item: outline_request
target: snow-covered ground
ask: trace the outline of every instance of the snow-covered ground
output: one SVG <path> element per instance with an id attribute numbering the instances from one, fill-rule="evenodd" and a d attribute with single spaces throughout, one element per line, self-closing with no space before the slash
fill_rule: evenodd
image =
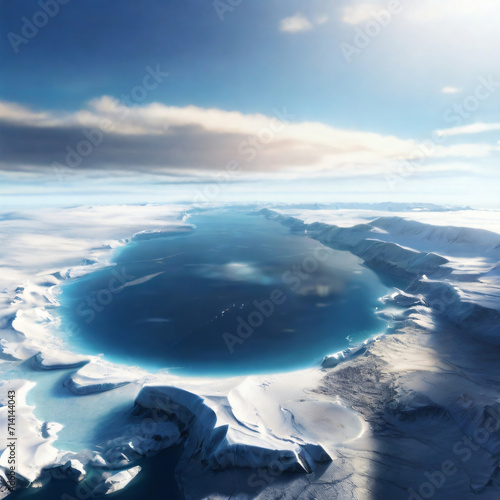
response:
<path id="1" fill-rule="evenodd" d="M 84 484 L 94 497 L 124 488 L 141 473 L 141 458 L 178 444 L 185 448 L 175 473 L 184 498 L 345 499 L 500 498 L 500 486 L 500 212 L 413 206 L 341 207 L 269 207 L 259 213 L 333 248 L 350 251 L 375 270 L 411 280 L 409 288 L 385 296 L 380 314 L 389 322 L 388 333 L 351 350 L 327 356 L 320 367 L 299 372 L 220 379 L 180 377 L 166 372 L 151 374 L 141 368 L 111 364 L 103 356 L 87 357 L 72 351 L 67 338 L 58 334 L 57 288 L 65 279 L 80 276 L 109 263 L 113 250 L 130 240 L 162 236 L 164 231 L 190 231 L 186 213 L 192 207 L 180 205 L 149 205 L 30 210 L 0 214 L 0 299 L 1 371 L 5 382 L 0 388 L 0 467 L 5 485 L 8 480 L 10 452 L 8 433 L 9 391 L 16 391 L 16 475 L 19 487 L 41 487 L 51 480 L 69 478 L 76 483 L 72 495 L 79 499 L 78 487 Z M 4 485 L 0 498 L 10 493 Z"/>

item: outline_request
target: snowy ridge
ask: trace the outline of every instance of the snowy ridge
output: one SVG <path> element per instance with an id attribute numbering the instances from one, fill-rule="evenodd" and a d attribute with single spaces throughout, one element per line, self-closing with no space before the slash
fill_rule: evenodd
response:
<path id="1" fill-rule="evenodd" d="M 420 223 L 398 217 L 384 217 L 346 228 L 315 221 L 307 224 L 299 218 L 264 209 L 263 214 L 333 248 L 352 251 L 373 268 L 410 280 L 408 286 L 385 297 L 383 314 L 391 323 L 390 333 L 324 359 L 322 367 L 299 372 L 228 379 L 185 378 L 166 373 L 151 374 L 137 368 L 113 365 L 98 357 L 84 357 L 68 351 L 64 342 L 55 334 L 57 287 L 66 277 L 81 275 L 104 261 L 116 244 L 82 243 L 65 266 L 57 267 L 60 255 L 51 260 L 42 252 L 34 253 L 41 262 L 28 268 L 29 280 L 14 272 L 10 283 L 24 283 L 20 288 L 8 286 L 1 296 L 2 361 L 17 368 L 24 359 L 23 378 L 60 374 L 51 390 L 71 397 L 58 397 L 57 403 L 72 402 L 53 418 L 36 419 L 37 408 L 26 406 L 25 394 L 42 383 L 19 379 L 4 383 L 1 394 L 13 387 L 18 388 L 23 448 L 19 470 L 20 485 L 42 485 L 50 479 L 70 478 L 77 484 L 96 474 L 99 480 L 91 489 L 94 496 L 118 491 L 140 474 L 140 459 L 180 443 L 185 447 L 175 475 L 185 499 L 201 500 L 216 492 L 216 498 L 305 500 L 339 498 L 407 499 L 435 474 L 449 460 L 458 470 L 433 492 L 434 499 L 497 500 L 500 490 L 500 382 L 498 246 L 496 233 Z M 106 405 L 113 417 L 96 420 L 102 439 L 77 453 L 55 449 L 66 413 L 82 425 L 79 412 L 91 412 Z M 119 243 L 142 227 L 164 227 L 157 221 L 145 224 L 156 212 L 151 207 L 135 208 L 142 218 L 132 231 L 128 219 L 113 241 Z M 91 211 L 90 233 L 109 234 L 110 226 L 100 229 L 99 222 L 108 223 L 98 209 L 98 217 Z M 4 473 L 5 448 L 0 446 L 0 469 Z M 69 425 L 78 436 L 79 425 L 70 420 Z M 169 224 L 174 222 L 156 207 Z M 154 426 L 143 425 L 153 419 Z"/>
<path id="2" fill-rule="evenodd" d="M 321 223 L 306 224 L 298 218 L 285 216 L 264 208 L 260 213 L 289 227 L 294 231 L 300 231 L 328 246 L 340 250 L 347 250 L 363 259 L 367 265 L 381 271 L 408 278 L 420 276 L 424 273 L 428 275 L 439 274 L 449 274 L 453 270 L 440 267 L 449 261 L 445 258 L 430 252 L 420 252 L 393 242 L 380 239 L 381 235 L 377 228 L 369 224 L 362 224 L 347 228 Z"/>
<path id="3" fill-rule="evenodd" d="M 372 226 L 382 229 L 395 236 L 410 237 L 428 241 L 435 247 L 442 249 L 453 245 L 453 250 L 461 250 L 476 253 L 479 246 L 484 251 L 488 252 L 497 251 L 494 253 L 500 257 L 500 235 L 494 232 L 487 230 L 467 227 L 445 226 L 437 226 L 399 217 L 381 217 L 369 223 Z"/>
<path id="4" fill-rule="evenodd" d="M 283 471 L 297 471 L 310 472 L 315 469 L 314 461 L 322 462 L 332 460 L 319 444 L 290 440 L 281 440 L 243 425 L 235 418 L 230 405 L 226 400 L 225 408 L 220 408 L 221 402 L 213 407 L 213 403 L 193 393 L 175 387 L 161 386 L 146 386 L 140 392 L 135 402 L 135 414 L 143 415 L 148 410 L 161 410 L 175 417 L 182 426 L 189 428 L 189 436 L 185 446 L 185 463 L 199 452 L 201 461 L 214 469 L 233 467 L 247 467 L 258 468 L 273 465 L 279 467 Z M 231 390 L 229 398 L 238 388 Z"/>
<path id="5" fill-rule="evenodd" d="M 413 281 L 406 290 L 384 300 L 385 304 L 403 305 L 410 303 L 423 303 L 431 308 L 434 314 L 445 317 L 471 333 L 496 344 L 500 344 L 500 302 L 491 289 L 500 284 L 496 271 L 498 264 L 491 268 L 500 256 L 500 234 L 481 229 L 446 226 L 435 226 L 397 217 L 379 218 L 369 223 L 346 228 L 322 223 L 306 224 L 298 218 L 286 216 L 268 209 L 262 209 L 260 213 L 289 227 L 294 231 L 300 231 L 328 246 L 336 249 L 347 250 L 363 259 L 366 265 L 376 270 Z M 415 240 L 419 240 L 421 248 L 429 245 L 447 252 L 477 255 L 479 248 L 483 258 L 483 267 L 491 269 L 483 273 L 470 271 L 464 282 L 463 268 L 454 270 L 457 260 L 452 261 L 434 252 L 419 251 L 402 245 Z M 381 230 L 393 241 L 384 241 L 372 236 Z"/>

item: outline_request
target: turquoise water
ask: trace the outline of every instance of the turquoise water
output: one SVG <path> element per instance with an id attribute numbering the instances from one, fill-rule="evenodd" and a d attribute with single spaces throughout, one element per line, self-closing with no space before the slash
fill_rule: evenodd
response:
<path id="1" fill-rule="evenodd" d="M 328 249 L 303 234 L 296 234 L 274 221 L 232 210 L 213 210 L 195 215 L 190 220 L 197 228 L 190 233 L 133 242 L 120 249 L 114 256 L 114 265 L 72 281 L 63 286 L 60 298 L 62 316 L 66 325 L 77 324 L 78 332 L 71 340 L 81 351 L 94 354 L 104 353 L 106 358 L 120 363 L 131 363 L 155 370 L 165 368 L 179 374 L 227 375 L 282 371 L 314 366 L 326 355 L 348 347 L 384 330 L 386 325 L 373 314 L 379 303 L 377 299 L 389 291 L 374 272 L 362 266 L 360 259 L 349 253 Z"/>

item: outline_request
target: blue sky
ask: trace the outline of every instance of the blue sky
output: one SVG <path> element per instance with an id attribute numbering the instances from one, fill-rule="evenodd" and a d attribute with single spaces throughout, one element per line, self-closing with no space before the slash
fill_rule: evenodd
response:
<path id="1" fill-rule="evenodd" d="M 181 0 L 132 2 L 128 0 L 65 0 L 65 5 L 50 0 L 45 8 L 59 11 L 54 15 L 43 15 L 42 2 L 2 0 L 1 34 L 0 127 L 4 156 L 1 165 L 5 177 L 17 185 L 28 175 L 54 174 L 54 164 L 66 166 L 67 147 L 74 149 L 105 117 L 115 125 L 75 168 L 89 179 L 89 172 L 148 172 L 202 179 L 227 168 L 229 162 L 238 161 L 243 172 L 237 181 L 270 177 L 288 180 L 341 179 L 369 192 L 374 178 L 392 186 L 387 195 L 394 196 L 394 178 L 397 186 L 411 184 L 421 190 L 427 179 L 437 184 L 436 197 L 456 178 L 461 186 L 484 183 L 485 191 L 497 174 L 500 95 L 500 72 L 497 65 L 500 37 L 495 21 L 500 13 L 498 2 L 486 0 L 478 5 L 472 0 L 423 0 L 419 2 L 366 0 L 350 1 Z M 130 99 L 124 117 L 116 114 L 126 95 L 143 82 L 147 74 L 156 69 L 168 74 L 153 88 Z M 255 159 L 241 144 L 287 115 L 284 131 L 255 140 Z M 41 25 L 34 36 L 21 38 L 32 21 Z M 431 149 L 420 146 L 431 139 Z"/>

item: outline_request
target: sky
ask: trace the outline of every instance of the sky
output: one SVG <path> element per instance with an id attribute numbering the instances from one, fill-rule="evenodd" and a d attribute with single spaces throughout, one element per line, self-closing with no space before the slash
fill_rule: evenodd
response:
<path id="1" fill-rule="evenodd" d="M 126 0 L 47 0 L 15 2 L 0 0 L 0 194 L 6 203 L 23 196 L 38 200 L 57 197 L 66 200 L 71 192 L 89 200 L 112 196 L 128 201 L 228 201 L 232 199 L 295 201 L 421 201 L 460 205 L 498 207 L 500 108 L 500 32 L 497 28 L 500 8 L 498 0 L 388 0 L 301 0 L 148 0 L 139 2 Z"/>

